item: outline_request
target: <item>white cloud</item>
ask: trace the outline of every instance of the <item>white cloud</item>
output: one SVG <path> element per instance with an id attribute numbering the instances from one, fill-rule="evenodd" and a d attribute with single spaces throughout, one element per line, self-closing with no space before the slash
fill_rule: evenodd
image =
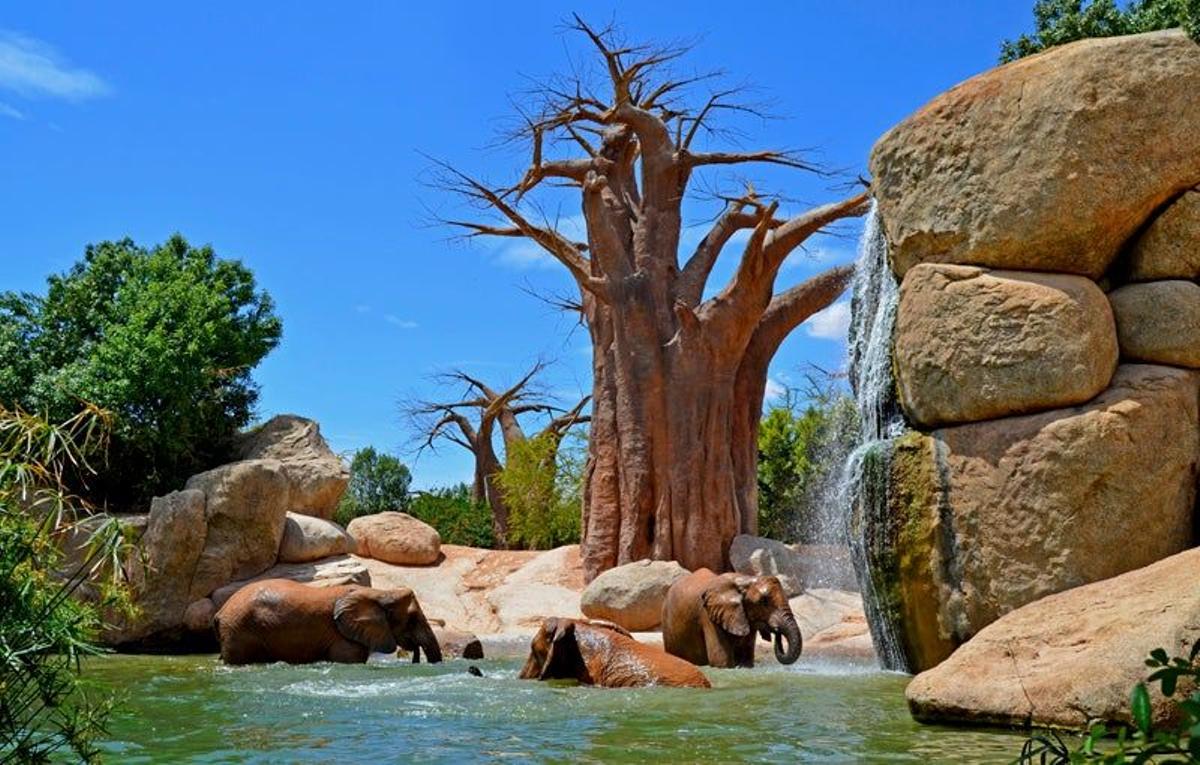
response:
<path id="1" fill-rule="evenodd" d="M 417 322 L 409 320 L 404 320 L 393 314 L 384 314 L 384 320 L 402 329 L 416 329 L 419 325 Z"/>
<path id="2" fill-rule="evenodd" d="M 810 317 L 804 324 L 806 334 L 810 337 L 844 342 L 847 338 L 851 317 L 850 303 L 846 301 L 841 301 L 831 305 Z"/>
<path id="3" fill-rule="evenodd" d="M 24 120 L 25 116 L 22 112 L 8 104 L 0 101 L 0 116 L 8 117 L 13 119 Z"/>
<path id="4" fill-rule="evenodd" d="M 786 386 L 773 378 L 768 377 L 764 395 L 764 401 L 775 401 L 784 397 L 787 392 Z"/>
<path id="5" fill-rule="evenodd" d="M 482 237 L 475 241 L 483 242 L 494 255 L 498 264 L 516 270 L 545 269 L 554 269 L 561 268 L 557 260 L 538 245 L 528 239 L 517 239 Z M 549 221 L 549 225 L 571 241 L 581 242 L 586 241 L 586 223 L 582 214 Z M 534 223 L 541 223 L 537 219 L 533 218 Z"/>
<path id="6" fill-rule="evenodd" d="M 371 312 L 371 306 L 364 304 L 359 304 L 354 307 L 355 312 L 361 314 L 365 314 Z"/>
<path id="7" fill-rule="evenodd" d="M 0 30 L 0 87 L 25 97 L 46 96 L 76 101 L 108 95 L 112 90 L 108 83 L 89 70 L 72 66 L 51 46 L 41 41 L 15 32 Z"/>

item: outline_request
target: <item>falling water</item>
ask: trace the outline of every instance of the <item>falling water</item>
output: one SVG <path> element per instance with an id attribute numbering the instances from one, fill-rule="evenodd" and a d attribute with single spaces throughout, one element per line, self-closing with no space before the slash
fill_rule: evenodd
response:
<path id="1" fill-rule="evenodd" d="M 865 610 L 881 665 L 886 669 L 908 671 L 908 662 L 894 622 L 895 604 L 877 577 L 883 574 L 882 559 L 888 555 L 888 479 L 893 440 L 904 432 L 905 422 L 897 402 L 892 367 L 892 343 L 899 291 L 888 261 L 887 243 L 873 203 L 861 239 L 853 286 L 852 319 L 849 338 L 850 376 L 859 415 L 860 429 L 857 447 L 849 455 L 842 473 L 840 500 L 853 560 L 862 593 Z"/>

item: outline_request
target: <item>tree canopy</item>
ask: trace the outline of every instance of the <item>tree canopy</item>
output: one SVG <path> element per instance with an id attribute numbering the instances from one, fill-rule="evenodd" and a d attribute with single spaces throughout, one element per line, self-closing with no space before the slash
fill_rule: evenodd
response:
<path id="1" fill-rule="evenodd" d="M 351 477 L 347 490 L 339 504 L 335 519 L 344 525 L 355 517 L 387 511 L 407 511 L 409 506 L 409 488 L 411 481 L 411 474 L 408 467 L 395 456 L 379 452 L 371 445 L 358 450 L 352 458 L 350 467 Z"/>
<path id="2" fill-rule="evenodd" d="M 1033 35 L 1023 34 L 1014 40 L 1007 40 L 1002 43 L 1000 61 L 1006 63 L 1058 45 L 1086 38 L 1117 36 L 1177 27 L 1181 27 L 1194 39 L 1200 42 L 1200 0 L 1135 0 L 1121 9 L 1114 0 L 1092 0 L 1085 5 L 1085 0 L 1036 0 L 1033 10 L 1036 30 Z"/>

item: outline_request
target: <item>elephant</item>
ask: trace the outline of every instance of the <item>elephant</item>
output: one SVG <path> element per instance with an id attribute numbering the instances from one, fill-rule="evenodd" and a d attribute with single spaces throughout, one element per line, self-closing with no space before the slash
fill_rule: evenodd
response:
<path id="1" fill-rule="evenodd" d="M 754 666 L 755 630 L 767 641 L 774 635 L 774 653 L 780 664 L 792 664 L 799 658 L 802 650 L 801 633 L 782 586 L 776 576 L 750 576 L 732 573 L 717 575 L 705 567 L 676 580 L 669 588 L 663 604 L 662 629 L 664 648 L 670 653 L 695 664 L 726 668 Z"/>
<path id="2" fill-rule="evenodd" d="M 414 664 L 420 661 L 419 651 L 423 650 L 429 662 L 436 663 L 443 660 L 439 644 L 412 590 L 405 588 L 385 590 L 353 585 L 314 587 L 284 579 L 269 579 L 250 584 L 237 591 L 219 610 L 214 619 L 222 660 L 229 665 L 282 661 L 295 664 L 328 661 L 347 663 L 364 663 L 372 652 L 394 653 L 398 646 L 412 651 Z"/>
<path id="3" fill-rule="evenodd" d="M 697 667 L 658 648 L 638 642 L 624 629 L 610 622 L 567 618 L 550 618 L 545 620 L 531 642 L 530 654 L 519 675 L 520 679 L 574 679 L 582 684 L 613 688 L 659 686 L 698 688 L 711 688 L 709 681 Z"/>

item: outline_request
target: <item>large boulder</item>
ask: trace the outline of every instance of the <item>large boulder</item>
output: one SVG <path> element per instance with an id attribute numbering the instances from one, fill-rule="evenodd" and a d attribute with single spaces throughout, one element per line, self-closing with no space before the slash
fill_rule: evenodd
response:
<path id="1" fill-rule="evenodd" d="M 1200 286 L 1190 281 L 1170 280 L 1127 285 L 1113 291 L 1109 296 L 1116 319 L 1121 355 L 1127 359 L 1200 369 Z M 1195 247 L 1200 252 L 1200 240 Z"/>
<path id="2" fill-rule="evenodd" d="M 730 563 L 735 572 L 757 576 L 776 576 L 789 598 L 801 594 L 804 590 L 804 563 L 802 557 L 792 548 L 781 542 L 763 537 L 743 534 L 737 536 L 732 540 L 729 551 Z"/>
<path id="3" fill-rule="evenodd" d="M 1200 441 L 1200 373 L 1160 366 L 1121 365 L 1110 388 L 1085 406 L 947 428 L 928 435 L 912 432 L 897 441 L 888 460 L 887 508 L 878 527 L 856 532 L 873 543 L 868 556 L 882 622 L 893 625 L 912 670 L 932 668 L 979 631 L 1008 612 L 1056 592 L 1119 575 L 1175 554 L 1191 545 Z"/>
<path id="4" fill-rule="evenodd" d="M 901 276 L 920 261 L 969 264 L 1008 269 L 1065 272 L 1100 278 L 1125 242 L 1164 204 L 1200 180 L 1200 47 L 1180 30 L 1120 37 L 1088 39 L 1061 46 L 978 75 L 942 94 L 885 134 L 876 144 L 870 158 L 873 191 L 889 243 L 894 270 Z"/>
<path id="5" fill-rule="evenodd" d="M 306 562 L 355 552 L 356 542 L 339 524 L 316 517 L 289 512 L 286 516 L 284 531 L 278 554 L 278 562 L 285 563 Z"/>
<path id="6" fill-rule="evenodd" d="M 423 565 L 435 563 L 438 559 L 440 551 L 440 536 L 433 527 L 405 513 L 391 511 L 353 518 L 346 529 L 357 544 L 357 554 L 399 565 Z"/>
<path id="7" fill-rule="evenodd" d="M 1200 190 L 1191 190 L 1186 192 L 1161 213 L 1134 242 L 1130 255 L 1130 280 L 1145 281 L 1169 279 L 1200 279 Z"/>
<path id="8" fill-rule="evenodd" d="M 1091 719 L 1129 722 L 1129 695 L 1133 686 L 1149 674 L 1144 661 L 1152 650 L 1163 647 L 1171 656 L 1186 655 L 1200 635 L 1200 549 L 1192 549 L 1138 570 L 1047 597 L 1009 613 L 981 631 L 938 667 L 916 676 L 905 692 L 914 717 L 929 722 L 991 723 L 1006 726 L 1062 726 L 1084 728 Z M 1157 725 L 1171 722 L 1173 707 L 1156 689 L 1152 691 L 1152 713 Z M 1114 533 L 1112 538 L 1122 549 L 1132 539 Z"/>
<path id="9" fill-rule="evenodd" d="M 442 626 L 434 626 L 433 631 L 443 655 L 447 659 L 461 658 L 471 660 L 477 660 L 485 658 L 482 643 L 474 633 L 466 631 L 453 629 Z"/>
<path id="10" fill-rule="evenodd" d="M 191 477 L 185 487 L 203 492 L 206 498 L 205 513 L 207 537 L 192 578 L 191 591 L 193 598 L 204 597 L 226 582 L 255 576 L 274 564 L 281 542 L 290 501 L 291 482 L 281 462 L 269 458 L 231 463 Z"/>
<path id="11" fill-rule="evenodd" d="M 600 574 L 584 590 L 580 598 L 580 610 L 587 617 L 611 621 L 631 631 L 645 631 L 660 627 L 662 606 L 668 589 L 679 578 L 689 573 L 675 561 L 652 561 L 647 559 L 615 567 Z"/>
<path id="12" fill-rule="evenodd" d="M 345 555 L 304 563 L 278 564 L 252 578 L 231 582 L 215 590 L 210 597 L 217 610 L 238 590 L 251 583 L 268 579 L 286 579 L 316 587 L 327 587 L 354 584 L 366 586 L 372 585 L 372 578 L 365 564 L 353 556 Z"/>
<path id="13" fill-rule="evenodd" d="M 895 363 L 899 400 L 912 423 L 925 427 L 976 421 L 1083 403 L 1106 389 L 1118 362 L 1117 335 L 1109 302 L 1093 281 L 1079 276 L 986 270 L 972 266 L 921 264 L 910 269 L 902 282 L 895 331 Z"/>
<path id="14" fill-rule="evenodd" d="M 271 459 L 280 461 L 291 486 L 289 511 L 330 520 L 349 482 L 349 470 L 343 462 L 330 448 L 320 433 L 319 424 L 312 420 L 294 415 L 287 414 L 274 417 L 265 423 L 239 436 L 236 446 L 237 456 L 243 460 Z"/>

